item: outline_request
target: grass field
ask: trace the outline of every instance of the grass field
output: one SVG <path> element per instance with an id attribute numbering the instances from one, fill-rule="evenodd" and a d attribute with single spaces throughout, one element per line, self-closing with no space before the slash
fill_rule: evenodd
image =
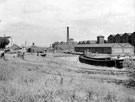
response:
<path id="1" fill-rule="evenodd" d="M 120 70 L 113 68 L 101 67 L 97 67 L 83 64 L 79 63 L 78 58 L 77 56 L 69 56 L 71 57 L 65 56 L 60 56 L 57 54 L 48 54 L 47 57 L 40 57 L 33 54 L 34 55 L 27 55 L 25 56 L 25 60 L 23 60 L 19 58 L 14 58 L 13 55 L 8 54 L 6 57 L 7 61 L 0 60 L 0 102 L 135 102 L 135 90 L 124 87 L 122 84 L 117 84 L 113 83 L 113 80 L 126 80 L 127 78 L 125 74 L 116 74 L 116 72 L 124 71 L 125 69 Z M 87 71 L 89 71 L 92 73 L 87 73 Z M 108 82 L 109 79 L 109 84 Z"/>

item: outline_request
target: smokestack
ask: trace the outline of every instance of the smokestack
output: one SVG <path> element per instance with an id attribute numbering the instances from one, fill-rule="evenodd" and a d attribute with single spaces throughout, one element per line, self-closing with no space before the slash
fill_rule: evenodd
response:
<path id="1" fill-rule="evenodd" d="M 67 43 L 69 43 L 69 27 L 67 27 Z"/>

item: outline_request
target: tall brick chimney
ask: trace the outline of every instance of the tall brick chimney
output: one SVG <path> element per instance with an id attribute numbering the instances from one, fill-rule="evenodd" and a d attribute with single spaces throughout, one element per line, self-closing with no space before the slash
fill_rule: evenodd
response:
<path id="1" fill-rule="evenodd" d="M 67 27 L 67 43 L 69 43 L 69 27 Z"/>

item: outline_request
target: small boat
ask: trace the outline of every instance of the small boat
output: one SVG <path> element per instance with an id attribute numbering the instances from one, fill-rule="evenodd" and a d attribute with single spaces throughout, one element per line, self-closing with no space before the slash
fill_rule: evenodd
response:
<path id="1" fill-rule="evenodd" d="M 45 56 L 48 54 L 44 53 L 37 53 L 37 56 L 47 57 Z"/>
<path id="2" fill-rule="evenodd" d="M 41 53 L 40 56 L 45 57 L 47 55 L 45 53 Z"/>
<path id="3" fill-rule="evenodd" d="M 123 68 L 123 63 L 124 59 L 113 59 L 110 57 L 103 57 L 105 58 L 101 57 L 102 58 L 98 57 L 91 57 L 83 55 L 80 55 L 79 57 L 79 61 L 82 63 L 84 63 L 97 66 L 105 66 L 110 67 Z"/>

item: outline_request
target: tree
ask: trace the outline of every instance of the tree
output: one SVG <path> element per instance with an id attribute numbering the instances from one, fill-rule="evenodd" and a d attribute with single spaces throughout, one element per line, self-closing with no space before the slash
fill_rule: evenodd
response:
<path id="1" fill-rule="evenodd" d="M 8 45 L 10 41 L 9 40 L 8 38 L 4 37 L 0 37 L 0 48 L 5 48 L 6 46 L 7 45 Z"/>

